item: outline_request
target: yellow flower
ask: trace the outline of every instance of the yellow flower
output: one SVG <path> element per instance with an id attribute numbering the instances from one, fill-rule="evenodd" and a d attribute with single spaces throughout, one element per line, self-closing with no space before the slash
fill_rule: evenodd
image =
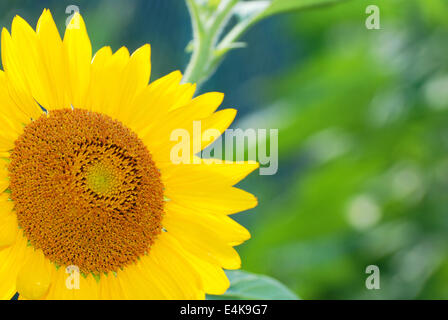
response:
<path id="1" fill-rule="evenodd" d="M 222 294 L 230 285 L 223 270 L 240 268 L 240 258 L 233 247 L 248 239 L 249 232 L 227 216 L 257 206 L 256 197 L 233 186 L 259 166 L 254 162 L 216 164 L 205 160 L 198 164 L 173 164 L 170 160 L 170 151 L 177 142 L 170 141 L 170 132 L 183 127 L 191 133 L 193 121 L 202 121 L 202 132 L 213 127 L 223 132 L 235 118 L 236 110 L 230 109 L 215 112 L 224 97 L 219 93 L 209 93 L 193 98 L 195 85 L 181 83 L 181 72 L 173 72 L 149 84 L 150 70 L 150 45 L 144 45 L 132 54 L 124 47 L 113 54 L 108 46 L 101 48 L 92 59 L 92 49 L 83 20 L 79 14 L 75 14 L 61 39 L 49 10 L 44 10 L 34 31 L 20 16 L 13 19 L 11 33 L 2 29 L 1 50 L 4 72 L 0 72 L 0 299 L 10 299 L 17 291 L 24 299 L 204 299 L 205 293 Z M 203 144 L 190 150 L 196 154 L 211 142 L 202 140 Z M 82 274 L 77 281 L 76 268 Z"/>

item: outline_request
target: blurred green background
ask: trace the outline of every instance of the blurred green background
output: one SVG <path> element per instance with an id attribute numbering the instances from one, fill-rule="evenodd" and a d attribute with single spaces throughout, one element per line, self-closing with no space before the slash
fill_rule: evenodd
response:
<path id="1" fill-rule="evenodd" d="M 252 239 L 239 248 L 245 270 L 269 275 L 280 280 L 304 299 L 448 299 L 448 0 L 352 0 L 340 5 L 271 17 L 254 26 L 243 38 L 249 47 L 231 51 L 213 77 L 200 90 L 226 93 L 224 106 L 238 108 L 239 114 L 233 128 L 279 128 L 279 172 L 272 176 L 252 175 L 240 185 L 260 198 L 260 205 L 254 210 L 233 216 L 251 231 Z M 185 48 L 191 38 L 190 20 L 183 0 L 30 1 L 12 0 L 0 3 L 0 23 L 9 29 L 13 16 L 19 14 L 34 26 L 43 9 L 49 7 L 62 33 L 67 17 L 65 7 L 76 4 L 84 16 L 95 51 L 105 44 L 116 50 L 123 44 L 132 50 L 148 42 L 152 45 L 153 79 L 177 69 L 184 70 L 188 60 Z M 366 30 L 366 6 L 377 3 L 381 11 L 381 30 Z M 367 290 L 365 268 L 371 264 L 379 266 L 381 273 L 381 290 Z"/>

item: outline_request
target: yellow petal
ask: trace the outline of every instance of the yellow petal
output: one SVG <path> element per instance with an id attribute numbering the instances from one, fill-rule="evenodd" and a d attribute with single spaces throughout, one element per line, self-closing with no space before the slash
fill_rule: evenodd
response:
<path id="1" fill-rule="evenodd" d="M 103 70 L 106 63 L 112 55 L 112 51 L 110 47 L 106 46 L 97 51 L 93 58 L 91 65 L 91 78 L 86 99 L 86 103 L 84 107 L 89 110 L 95 110 L 99 111 L 100 109 L 98 104 L 102 104 L 103 99 L 102 94 L 103 87 L 99 85 L 99 81 L 101 81 L 102 77 Z"/>
<path id="2" fill-rule="evenodd" d="M 130 109 L 136 111 L 132 114 L 128 115 L 129 117 L 127 124 L 136 132 L 141 136 L 142 136 L 149 131 L 166 117 L 171 107 L 180 101 L 187 101 L 191 86 L 187 85 L 181 85 L 182 74 L 178 71 L 175 71 L 153 82 L 142 91 L 134 100 Z"/>
<path id="3" fill-rule="evenodd" d="M 18 64 L 16 72 L 20 72 L 23 80 L 33 97 L 43 105 L 47 105 L 49 102 L 49 92 L 48 92 L 50 84 L 45 76 L 46 73 L 41 58 L 37 41 L 37 37 L 35 32 L 25 20 L 18 16 L 13 19 L 11 30 L 12 44 L 14 48 L 16 56 L 12 58 L 18 59 Z M 5 66 L 9 76 L 9 66 Z"/>
<path id="4" fill-rule="evenodd" d="M 14 141 L 10 139 L 0 136 L 0 151 L 5 152 L 12 150 L 14 146 Z"/>
<path id="5" fill-rule="evenodd" d="M 95 300 L 102 299 L 100 292 L 100 284 L 106 280 L 106 276 L 102 275 L 100 280 L 98 281 L 90 274 L 85 276 L 80 273 L 73 272 L 74 270 L 63 267 L 58 268 L 58 270 L 52 266 L 52 278 L 50 287 L 47 294 L 45 295 L 44 299 L 49 300 Z"/>
<path id="6" fill-rule="evenodd" d="M 233 246 L 238 245 L 251 238 L 248 230 L 236 222 L 228 216 L 212 214 L 190 209 L 173 202 L 169 201 L 165 206 L 166 215 L 164 221 L 170 224 L 172 220 L 185 226 L 184 231 L 192 231 L 197 232 L 202 235 L 206 239 L 211 238 Z"/>
<path id="7" fill-rule="evenodd" d="M 172 130 L 185 129 L 191 140 L 190 151 L 190 155 L 195 155 L 216 140 L 230 125 L 233 121 L 236 115 L 236 109 L 226 109 L 217 112 L 204 119 L 196 120 L 192 120 L 188 115 L 182 116 L 182 120 L 177 122 L 175 118 L 166 121 L 166 128 L 170 128 L 170 131 L 159 129 L 157 135 L 150 135 L 144 136 L 144 142 L 148 144 L 150 150 L 156 149 L 158 152 L 154 156 L 155 161 L 165 161 L 169 159 L 173 147 L 179 143 L 178 141 L 170 141 L 170 137 Z M 212 130 L 216 131 L 212 139 L 206 135 L 207 130 Z M 196 132 L 193 121 L 201 121 L 195 126 L 200 127 L 200 131 Z M 198 144 L 195 142 L 196 138 L 195 135 L 200 135 Z M 176 110 L 181 110 L 185 108 L 181 108 Z M 183 112 L 179 112 L 179 115 Z"/>
<path id="8" fill-rule="evenodd" d="M 0 150 L 6 150 L 5 152 L 9 151 L 14 145 L 14 141 L 18 138 L 20 134 L 19 133 L 21 129 L 17 126 L 17 122 L 15 122 L 10 118 L 6 118 L 4 114 L 0 114 L 0 126 L 2 129 L 0 132 L 0 140 L 5 142 L 3 149 L 0 145 Z"/>
<path id="9" fill-rule="evenodd" d="M 85 277 L 81 275 L 80 278 L 80 282 L 79 289 L 73 289 L 73 298 L 77 300 L 96 300 L 100 298 L 99 293 L 99 284 L 91 274 L 90 274 Z M 105 277 L 105 275 L 101 275 L 101 279 L 99 282 L 103 281 Z"/>
<path id="10" fill-rule="evenodd" d="M 3 217 L 5 217 L 11 214 L 12 214 L 13 208 L 14 208 L 14 204 L 13 201 L 11 201 L 8 193 L 0 193 L 0 218 Z"/>
<path id="11" fill-rule="evenodd" d="M 125 293 L 124 295 L 123 289 L 118 278 L 118 275 L 110 274 L 106 277 L 105 277 L 100 281 L 99 286 L 100 286 L 99 291 L 100 289 L 99 295 L 100 299 L 113 300 L 118 299 L 122 300 L 126 298 Z"/>
<path id="12" fill-rule="evenodd" d="M 7 168 L 6 169 L 7 164 L 1 158 L 0 161 L 0 193 L 4 192 L 9 186 L 9 182 L 8 177 L 9 174 Z"/>
<path id="13" fill-rule="evenodd" d="M 7 81 L 8 92 L 17 107 L 23 114 L 35 119 L 39 117 L 42 111 L 36 102 L 32 94 L 32 90 L 29 85 L 27 76 L 23 69 L 26 64 L 32 60 L 27 57 L 23 59 L 21 59 L 12 40 L 11 36 L 7 30 L 3 27 L 1 37 L 1 49 L 2 61 Z"/>
<path id="14" fill-rule="evenodd" d="M 36 29 L 39 53 L 39 54 L 35 61 L 40 61 L 43 67 L 42 74 L 39 75 L 40 79 L 46 84 L 46 93 L 48 104 L 43 106 L 48 110 L 62 108 L 67 108 L 70 106 L 69 95 L 69 83 L 67 75 L 67 70 L 61 38 L 52 16 L 49 10 L 44 10 L 38 21 Z"/>
<path id="15" fill-rule="evenodd" d="M 2 131 L 2 135 L 8 134 L 8 138 L 13 135 L 16 137 L 23 132 L 23 125 L 29 123 L 31 116 L 24 113 L 18 107 L 11 97 L 9 90 L 10 83 L 7 79 L 6 73 L 0 70 L 0 101 L 2 101 L 2 107 L 0 110 L 0 127 L 4 129 Z"/>
<path id="16" fill-rule="evenodd" d="M 92 48 L 90 40 L 88 36 L 84 21 L 82 17 L 79 13 L 75 13 L 66 29 L 63 41 L 64 52 L 68 67 L 70 90 L 70 101 L 73 106 L 79 108 L 85 108 L 85 103 L 87 91 L 90 83 L 90 78 L 92 54 Z"/>
<path id="17" fill-rule="evenodd" d="M 214 159 L 201 159 L 203 163 L 191 165 L 185 164 L 173 165 L 162 170 L 162 177 L 164 184 L 172 188 L 188 188 L 192 186 L 206 185 L 221 186 L 233 186 L 242 180 L 255 170 L 259 168 L 259 163 L 252 161 L 241 161 L 230 163 L 223 162 L 218 164 L 213 162 Z"/>
<path id="18" fill-rule="evenodd" d="M 176 98 L 176 102 L 170 107 L 169 111 L 171 111 L 187 105 L 192 99 L 196 90 L 196 84 L 185 83 L 180 85 L 179 89 L 180 89 Z"/>
<path id="19" fill-rule="evenodd" d="M 133 100 L 141 93 L 143 89 L 147 87 L 149 81 L 151 69 L 150 56 L 151 52 L 150 45 L 146 44 L 135 51 L 131 56 L 127 65 L 124 70 L 121 78 L 120 95 L 112 108 L 110 112 L 114 115 L 115 118 L 127 124 L 128 119 L 132 117 L 132 114 L 136 112 L 132 105 Z"/>
<path id="20" fill-rule="evenodd" d="M 115 116 L 109 112 L 113 111 L 121 94 L 121 88 L 123 72 L 129 61 L 129 52 L 127 48 L 121 47 L 117 52 L 110 56 L 107 55 L 107 51 L 104 51 L 102 59 L 94 59 L 92 65 L 92 75 L 86 105 L 89 108 L 94 111 L 103 113 Z"/>
<path id="21" fill-rule="evenodd" d="M 147 140 L 151 145 L 168 143 L 172 130 L 177 129 L 182 129 L 191 130 L 193 125 L 193 121 L 201 120 L 210 116 L 218 107 L 221 103 L 224 96 L 220 93 L 213 92 L 204 94 L 194 99 L 187 105 L 181 108 L 178 108 L 167 113 L 164 119 L 155 123 L 151 128 L 151 133 L 147 127 L 146 131 L 142 132 L 142 139 Z M 156 136 L 152 132 L 157 132 L 159 138 L 156 142 L 152 137 Z M 160 137 L 167 137 L 167 140 L 160 139 Z"/>
<path id="22" fill-rule="evenodd" d="M 190 255 L 187 250 L 185 253 L 187 256 L 189 261 L 191 261 L 192 265 L 197 271 L 201 276 L 202 281 L 204 289 L 208 294 L 220 295 L 226 292 L 230 285 L 230 283 L 226 275 L 221 267 L 217 265 L 210 263 L 191 254 Z"/>
<path id="23" fill-rule="evenodd" d="M 164 220 L 164 226 L 169 234 L 179 242 L 184 249 L 197 256 L 202 258 L 210 263 L 215 264 L 227 269 L 238 269 L 241 265 L 241 261 L 239 256 L 235 249 L 230 245 L 219 239 L 219 238 L 210 236 L 211 232 L 204 233 L 204 229 L 196 229 L 192 226 L 183 224 L 181 221 L 174 219 L 169 219 L 167 215 Z"/>
<path id="24" fill-rule="evenodd" d="M 207 164 L 206 163 L 185 165 L 184 164 L 164 166 L 161 170 L 166 197 L 172 200 L 166 204 L 167 211 L 172 207 L 174 212 L 189 212 L 199 214 L 208 214 L 213 216 L 234 213 L 254 207 L 257 203 L 257 199 L 250 194 L 238 189 L 231 187 L 240 181 L 259 166 L 256 162 L 237 162 L 229 164 L 224 163 L 220 164 Z"/>
<path id="25" fill-rule="evenodd" d="M 181 246 L 177 243 L 175 239 L 163 232 L 151 248 L 148 255 L 142 256 L 136 264 L 129 265 L 123 270 L 118 272 L 116 277 L 109 276 L 108 282 L 101 285 L 107 297 L 117 298 L 122 294 L 128 299 L 204 299 L 205 295 L 199 273 L 193 267 L 191 263 L 187 258 Z M 121 291 L 116 294 L 110 290 L 117 286 Z"/>
<path id="26" fill-rule="evenodd" d="M 8 79 L 10 80 L 13 88 L 11 91 L 13 97 L 18 98 L 17 104 L 22 108 L 29 106 L 35 107 L 35 100 L 48 109 L 65 106 L 66 98 L 65 85 L 66 87 L 64 64 L 62 57 L 62 44 L 57 29 L 49 11 L 45 9 L 38 21 L 37 29 L 37 33 L 31 28 L 27 22 L 20 17 L 16 16 L 13 20 L 10 37 L 6 30 L 2 32 L 2 56 Z"/>
<path id="27" fill-rule="evenodd" d="M 18 226 L 17 219 L 15 214 L 9 213 L 11 214 L 5 215 L 1 214 L 0 217 L 0 249 L 6 247 L 13 245 L 15 243 L 18 231 Z M 0 205 L 3 204 L 0 201 Z"/>
<path id="28" fill-rule="evenodd" d="M 173 237 L 166 233 L 162 233 L 159 237 L 147 256 L 142 257 L 139 264 L 143 273 L 150 279 L 152 278 L 152 283 L 156 283 L 159 291 L 162 290 L 166 299 L 205 299 L 200 276 L 183 254 L 183 249 Z"/>
<path id="29" fill-rule="evenodd" d="M 66 283 L 69 276 L 70 275 L 65 272 L 65 268 L 61 267 L 57 270 L 53 267 L 51 271 L 52 274 L 51 279 L 51 283 L 47 293 L 45 294 L 44 299 L 49 300 L 70 300 L 74 299 L 74 290 L 68 290 Z"/>
<path id="30" fill-rule="evenodd" d="M 16 279 L 18 272 L 21 268 L 27 256 L 28 250 L 27 245 L 27 241 L 19 231 L 17 236 L 17 240 L 13 246 L 0 250 L 0 299 L 11 299 L 17 291 L 16 288 Z"/>
<path id="31" fill-rule="evenodd" d="M 119 281 L 119 285 L 122 289 L 123 294 L 127 299 L 138 300 L 149 300 L 170 299 L 170 291 L 168 288 L 164 289 L 161 287 L 162 281 L 165 286 L 169 287 L 169 283 L 163 281 L 164 276 L 160 274 L 161 270 L 157 270 L 155 274 L 151 275 L 147 272 L 148 268 L 143 269 L 143 267 L 139 261 L 139 264 L 127 266 L 124 271 L 119 271 L 117 275 L 117 280 Z M 156 274 L 161 276 L 159 278 Z"/>
<path id="32" fill-rule="evenodd" d="M 25 299 L 40 299 L 46 294 L 50 286 L 51 280 L 51 269 L 52 267 L 50 263 L 44 256 L 40 249 L 30 253 L 27 260 L 19 272 L 17 278 L 17 290 Z"/>
<path id="33" fill-rule="evenodd" d="M 13 297 L 16 292 L 15 283 L 15 279 L 11 279 L 9 272 L 11 268 L 12 252 L 11 247 L 4 249 L 0 250 L 0 300 L 9 300 Z"/>
<path id="34" fill-rule="evenodd" d="M 179 192 L 172 192 L 167 188 L 165 194 L 170 200 L 188 208 L 214 214 L 224 214 L 228 215 L 253 208 L 259 203 L 256 197 L 249 193 L 240 189 L 234 187 L 211 190 L 204 187 L 203 188 L 191 190 L 186 189 Z"/>
<path id="35" fill-rule="evenodd" d="M 17 109 L 8 92 L 7 80 L 4 72 L 0 71 L 0 99 L 2 106 L 0 109 L 0 140 L 5 141 L 8 145 L 7 147 L 3 146 L 3 149 L 0 145 L 0 150 L 6 150 L 11 147 L 14 142 L 23 131 L 23 123 L 28 123 L 30 119 L 25 119 L 19 109 Z"/>
<path id="36" fill-rule="evenodd" d="M 185 295 L 185 299 L 204 299 L 205 295 L 199 273 L 192 267 L 191 263 L 187 260 L 182 247 L 175 238 L 170 236 L 170 234 L 164 232 L 158 239 L 158 245 L 151 253 L 153 254 L 152 258 L 161 266 L 162 270 L 165 270 L 177 284 L 179 284 Z"/>
<path id="37" fill-rule="evenodd" d="M 182 112 L 194 112 L 194 118 L 201 119 L 210 116 L 221 104 L 224 98 L 224 94 L 219 92 L 209 92 L 201 95 L 192 100 L 185 108 L 187 108 Z"/>

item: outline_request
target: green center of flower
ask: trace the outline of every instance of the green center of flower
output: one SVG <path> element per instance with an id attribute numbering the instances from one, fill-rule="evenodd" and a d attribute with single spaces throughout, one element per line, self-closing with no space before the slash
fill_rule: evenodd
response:
<path id="1" fill-rule="evenodd" d="M 100 162 L 93 165 L 87 170 L 86 179 L 86 186 L 94 192 L 98 194 L 104 195 L 108 195 L 112 193 L 119 186 L 120 182 L 117 178 L 112 168 L 108 168 L 107 166 Z"/>

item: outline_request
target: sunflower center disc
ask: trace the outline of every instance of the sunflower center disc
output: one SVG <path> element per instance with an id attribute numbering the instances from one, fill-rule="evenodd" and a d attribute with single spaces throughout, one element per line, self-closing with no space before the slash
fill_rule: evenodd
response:
<path id="1" fill-rule="evenodd" d="M 51 112 L 26 126 L 23 133 L 17 140 L 11 155 L 11 162 L 9 166 L 11 197 L 14 202 L 19 224 L 33 246 L 41 249 L 50 260 L 60 265 L 77 265 L 83 273 L 104 273 L 115 271 L 135 261 L 148 251 L 162 229 L 163 203 L 163 186 L 159 172 L 143 142 L 131 131 L 120 123 L 102 114 L 80 110 L 63 109 Z"/>

